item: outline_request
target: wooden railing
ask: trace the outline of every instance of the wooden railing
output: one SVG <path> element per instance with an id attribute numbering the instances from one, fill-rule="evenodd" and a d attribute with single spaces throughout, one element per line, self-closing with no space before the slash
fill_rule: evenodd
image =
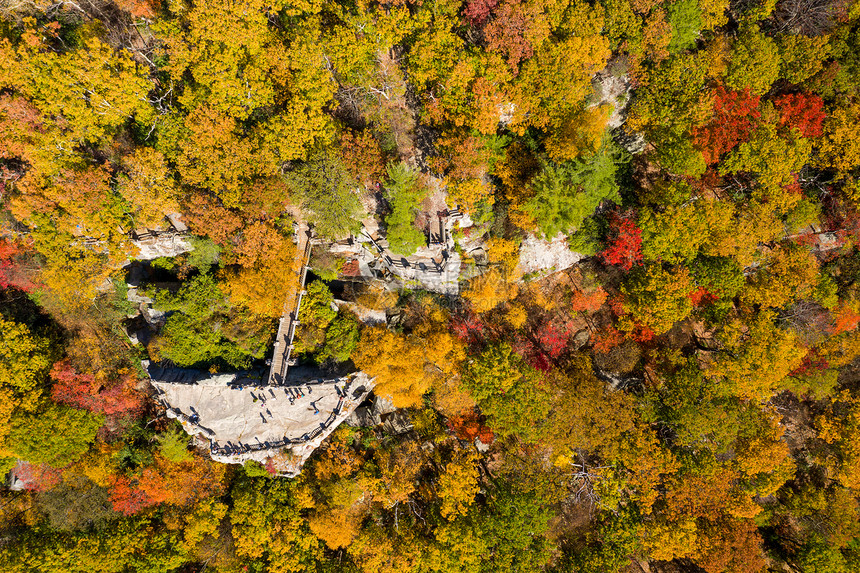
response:
<path id="1" fill-rule="evenodd" d="M 305 292 L 305 286 L 311 251 L 311 231 L 309 227 L 305 232 L 305 242 L 301 257 L 302 265 L 298 272 L 299 278 L 299 284 L 291 306 L 287 300 L 284 305 L 284 311 L 279 323 L 278 331 L 275 343 L 269 378 L 269 385 L 279 385 L 285 382 L 290 364 L 293 341 L 296 329 L 299 324 L 298 316 L 300 311 L 302 298 Z"/>

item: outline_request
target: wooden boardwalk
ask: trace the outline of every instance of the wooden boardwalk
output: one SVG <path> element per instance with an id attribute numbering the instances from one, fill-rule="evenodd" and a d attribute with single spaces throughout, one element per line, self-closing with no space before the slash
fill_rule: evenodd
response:
<path id="1" fill-rule="evenodd" d="M 284 385 L 288 370 L 291 365 L 291 354 L 293 347 L 293 339 L 299 323 L 298 317 L 301 305 L 302 298 L 305 293 L 305 285 L 311 250 L 311 230 L 306 224 L 300 223 L 297 232 L 297 243 L 296 256 L 301 265 L 297 272 L 298 276 L 297 287 L 293 295 L 287 297 L 284 306 L 284 310 L 279 322 L 278 332 L 275 340 L 273 356 L 268 381 L 269 385 Z"/>

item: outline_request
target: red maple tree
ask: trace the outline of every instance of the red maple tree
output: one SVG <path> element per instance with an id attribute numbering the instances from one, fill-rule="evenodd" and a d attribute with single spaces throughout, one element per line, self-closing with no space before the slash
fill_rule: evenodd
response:
<path id="1" fill-rule="evenodd" d="M 716 301 L 717 297 L 707 289 L 704 287 L 700 287 L 688 295 L 693 305 L 697 307 Z"/>
<path id="2" fill-rule="evenodd" d="M 584 291 L 577 291 L 573 294 L 570 306 L 570 309 L 575 312 L 584 312 L 591 313 L 595 312 L 603 305 L 607 298 L 607 293 L 602 287 L 598 287 L 596 290 L 588 292 Z"/>
<path id="3" fill-rule="evenodd" d="M 62 469 L 54 468 L 45 464 L 37 464 L 23 461 L 18 464 L 14 470 L 15 475 L 24 483 L 24 488 L 29 491 L 40 492 L 49 491 L 58 485 L 62 479 Z"/>
<path id="4" fill-rule="evenodd" d="M 463 9 L 463 14 L 467 22 L 474 27 L 479 27 L 484 24 L 489 17 L 492 11 L 498 4 L 499 0 L 470 0 L 465 5 Z"/>
<path id="5" fill-rule="evenodd" d="M 785 191 L 799 195 L 803 195 L 803 188 L 800 182 L 797 174 L 793 174 L 794 181 L 790 183 L 782 186 Z"/>
<path id="6" fill-rule="evenodd" d="M 492 430 L 485 425 L 484 417 L 478 414 L 474 409 L 461 415 L 448 418 L 447 423 L 448 429 L 453 432 L 461 440 L 473 441 L 477 436 L 483 444 L 488 444 L 493 441 L 494 437 Z"/>
<path id="7" fill-rule="evenodd" d="M 181 506 L 214 494 L 221 487 L 226 467 L 206 458 L 195 456 L 190 461 L 172 462 L 157 454 L 154 463 L 140 470 L 136 477 L 135 488 L 141 492 L 154 504 L 166 503 Z"/>
<path id="8" fill-rule="evenodd" d="M 35 269 L 29 269 L 27 263 L 29 258 L 25 250 L 19 243 L 4 239 L 0 239 L 0 288 L 14 287 L 27 292 L 33 291 L 37 286 L 34 280 Z"/>
<path id="9" fill-rule="evenodd" d="M 155 505 L 155 502 L 148 497 L 146 493 L 137 487 L 137 480 L 123 475 L 119 475 L 114 478 L 113 484 L 110 489 L 110 497 L 114 510 L 125 515 L 132 515 L 150 506 Z"/>
<path id="10" fill-rule="evenodd" d="M 796 129 L 800 132 L 803 137 L 812 138 L 821 136 L 823 132 L 822 124 L 825 118 L 824 103 L 820 95 L 799 93 L 797 94 L 785 94 L 774 99 L 774 103 L 780 113 L 780 125 Z"/>
<path id="11" fill-rule="evenodd" d="M 759 108 L 760 98 L 750 94 L 748 88 L 742 92 L 725 89 L 721 86 L 716 88 L 713 108 L 714 117 L 708 124 L 694 129 L 692 133 L 695 145 L 701 150 L 705 161 L 709 165 L 716 163 L 721 155 L 729 151 L 743 141 L 747 141 L 761 115 Z"/>
<path id="12" fill-rule="evenodd" d="M 567 346 L 570 338 L 570 333 L 557 327 L 550 323 L 544 323 L 535 331 L 535 337 L 538 347 L 551 358 L 556 358 L 562 353 Z"/>
<path id="13" fill-rule="evenodd" d="M 646 325 L 640 324 L 636 324 L 634 330 L 630 333 L 633 339 L 640 343 L 644 343 L 653 340 L 655 336 L 654 332 L 651 328 Z"/>
<path id="14" fill-rule="evenodd" d="M 830 367 L 827 358 L 819 355 L 815 348 L 809 350 L 799 366 L 789 374 L 792 376 L 798 376 L 811 373 L 823 371 Z"/>
<path id="15" fill-rule="evenodd" d="M 625 270 L 629 270 L 636 264 L 640 264 L 643 258 L 642 251 L 642 231 L 633 220 L 632 213 L 621 215 L 613 212 L 610 216 L 610 227 L 607 240 L 607 247 L 600 255 L 604 262 L 608 264 L 621 266 Z"/>
<path id="16" fill-rule="evenodd" d="M 836 335 L 856 329 L 860 323 L 860 315 L 847 305 L 843 305 L 831 312 L 831 322 L 829 330 L 832 335 Z"/>
<path id="17" fill-rule="evenodd" d="M 129 415 L 135 418 L 143 413 L 144 406 L 144 397 L 134 389 L 136 381 L 132 375 L 127 374 L 112 382 L 100 382 L 91 374 L 80 374 L 71 364 L 68 359 L 55 363 L 51 372 L 51 376 L 55 382 L 51 389 L 52 398 L 57 402 L 109 416 Z"/>
<path id="18" fill-rule="evenodd" d="M 451 330 L 455 336 L 465 343 L 470 344 L 482 341 L 485 337 L 484 336 L 485 327 L 478 315 L 472 312 L 469 312 L 458 316 L 453 317 L 451 321 Z"/>
<path id="19" fill-rule="evenodd" d="M 264 466 L 267 472 L 273 477 L 277 475 L 278 471 L 275 465 L 274 458 L 268 457 Z"/>
<path id="20" fill-rule="evenodd" d="M 527 357 L 527 361 L 530 366 L 541 372 L 549 372 L 552 368 L 552 364 L 548 355 L 543 352 L 538 350 Z"/>
<path id="21" fill-rule="evenodd" d="M 623 334 L 613 326 L 609 326 L 600 330 L 592 335 L 592 346 L 595 352 L 602 353 L 607 353 L 613 348 L 617 346 L 622 342 L 624 338 Z"/>

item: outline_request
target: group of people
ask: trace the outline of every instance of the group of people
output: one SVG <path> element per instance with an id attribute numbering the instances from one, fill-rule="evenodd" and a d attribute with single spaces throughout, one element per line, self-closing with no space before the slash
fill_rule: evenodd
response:
<path id="1" fill-rule="evenodd" d="M 348 389 L 351 383 L 351 379 L 342 387 L 334 385 L 335 390 L 339 398 L 338 403 L 324 422 L 320 422 L 318 427 L 296 439 L 292 439 L 285 436 L 280 440 L 271 442 L 267 441 L 247 444 L 240 442 L 235 444 L 229 441 L 224 446 L 213 440 L 210 444 L 211 454 L 224 455 L 239 455 L 263 450 L 280 448 L 286 446 L 304 443 L 315 438 L 333 423 L 342 409 L 343 404 L 348 396 Z M 260 401 L 262 410 L 260 415 L 264 423 L 268 423 L 266 416 L 273 419 L 273 414 L 267 406 L 267 399 L 276 400 L 277 396 L 273 388 L 269 387 L 250 392 L 254 402 Z M 305 387 L 299 386 L 289 386 L 282 388 L 291 405 L 298 399 L 313 393 L 313 387 L 309 384 Z M 199 416 L 195 410 L 191 417 L 185 417 L 195 425 L 199 420 Z M 315 415 L 320 412 L 316 404 L 319 398 L 310 403 Z M 231 389 L 243 390 L 245 386 L 232 384 Z M 265 396 L 267 391 L 270 396 Z"/>

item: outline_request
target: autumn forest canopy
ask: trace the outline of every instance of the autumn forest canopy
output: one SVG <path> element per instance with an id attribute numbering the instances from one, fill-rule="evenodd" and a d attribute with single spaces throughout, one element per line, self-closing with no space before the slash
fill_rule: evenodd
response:
<path id="1" fill-rule="evenodd" d="M 49 573 L 328 573 L 851 573 L 860 569 L 860 3 L 845 0 L 79 0 L 0 2 L 0 475 L 0 570 Z M 272 463 L 221 464 L 212 460 L 200 437 L 191 439 L 156 400 L 144 363 L 216 373 L 266 368 L 285 303 L 297 291 L 298 232 L 309 224 L 315 236 L 292 355 L 299 364 L 332 374 L 361 370 L 376 380 L 369 409 L 389 402 L 400 424 L 344 423 L 315 451 L 296 478 L 279 477 Z M 420 278 L 448 268 L 444 289 Z"/>

